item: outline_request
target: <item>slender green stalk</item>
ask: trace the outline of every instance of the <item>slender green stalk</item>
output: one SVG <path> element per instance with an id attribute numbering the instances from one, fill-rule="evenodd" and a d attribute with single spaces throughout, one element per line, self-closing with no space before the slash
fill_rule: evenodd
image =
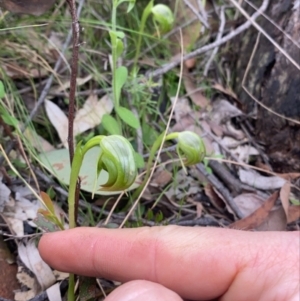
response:
<path id="1" fill-rule="evenodd" d="M 115 40 L 113 38 L 112 41 L 112 77 L 113 95 L 113 99 L 115 108 L 116 110 L 119 106 L 119 101 L 117 95 L 117 80 L 116 76 L 117 60 L 117 44 Z M 118 0 L 113 0 L 112 11 L 112 31 L 115 32 L 116 32 L 116 18 L 117 12 Z"/>
<path id="2" fill-rule="evenodd" d="M 153 0 L 151 0 L 146 7 L 143 12 L 138 35 L 138 39 L 137 43 L 135 56 L 134 61 L 133 70 L 136 75 L 137 72 L 137 64 L 140 53 L 141 46 L 142 36 L 144 32 L 146 21 L 151 12 L 151 8 L 153 7 Z"/>
<path id="3" fill-rule="evenodd" d="M 75 286 L 75 275 L 73 274 L 69 274 L 68 293 L 68 301 L 75 301 L 75 296 L 74 292 Z"/>
<path id="4" fill-rule="evenodd" d="M 69 228 L 71 229 L 76 227 L 75 214 L 75 200 L 76 186 L 78 179 L 79 174 L 83 159 L 83 156 L 81 148 L 81 144 L 78 144 L 76 148 L 74 156 L 71 167 L 70 181 L 69 186 L 68 202 L 69 208 Z"/>

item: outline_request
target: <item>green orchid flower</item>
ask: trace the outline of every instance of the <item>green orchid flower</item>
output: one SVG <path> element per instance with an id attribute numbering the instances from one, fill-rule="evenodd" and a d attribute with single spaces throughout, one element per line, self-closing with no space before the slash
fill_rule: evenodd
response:
<path id="1" fill-rule="evenodd" d="M 206 150 L 205 145 L 203 141 L 198 135 L 193 132 L 189 131 L 179 132 L 178 137 L 177 152 L 180 157 L 184 157 L 184 164 L 187 166 L 196 164 L 202 162 L 206 154 Z"/>

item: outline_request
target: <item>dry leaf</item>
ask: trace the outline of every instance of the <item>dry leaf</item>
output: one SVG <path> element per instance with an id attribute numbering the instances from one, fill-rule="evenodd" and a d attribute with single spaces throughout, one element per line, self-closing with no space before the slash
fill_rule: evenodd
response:
<path id="1" fill-rule="evenodd" d="M 196 86 L 192 78 L 189 74 L 184 74 L 183 79 L 184 86 L 186 90 L 188 98 L 189 96 L 190 98 L 194 104 L 198 106 L 202 109 L 206 108 L 209 102 L 209 101 Z"/>
<path id="2" fill-rule="evenodd" d="M 275 176 L 268 177 L 262 176 L 258 173 L 252 170 L 247 170 L 239 169 L 239 177 L 241 181 L 242 182 L 252 187 L 263 190 L 271 190 L 281 188 L 286 182 L 287 181 L 279 177 Z"/>
<path id="3" fill-rule="evenodd" d="M 49 301 L 60 301 L 62 300 L 61 295 L 60 289 L 60 285 L 61 284 L 57 283 L 53 285 L 46 290 L 46 291 Z"/>
<path id="4" fill-rule="evenodd" d="M 221 92 L 230 96 L 235 99 L 238 99 L 236 94 L 233 92 L 231 88 L 225 88 L 221 85 L 217 83 L 216 83 L 211 87 Z"/>
<path id="5" fill-rule="evenodd" d="M 29 141 L 30 145 L 34 147 L 39 153 L 48 152 L 49 152 L 55 149 L 49 142 L 42 137 L 40 136 L 29 127 L 27 127 L 23 133 L 27 140 Z"/>
<path id="6" fill-rule="evenodd" d="M 50 267 L 44 262 L 40 256 L 34 240 L 32 239 L 25 244 L 21 241 L 18 245 L 18 253 L 21 259 L 24 264 L 35 276 L 43 292 L 45 290 L 54 284 L 56 280 Z"/>
<path id="7" fill-rule="evenodd" d="M 289 205 L 288 218 L 287 222 L 290 223 L 295 221 L 299 219 L 300 219 L 300 205 L 291 205 L 290 207 Z"/>
<path id="8" fill-rule="evenodd" d="M 10 189 L 2 182 L 3 176 L 1 172 L 0 175 L 0 213 L 3 212 L 4 208 L 9 201 L 9 197 L 11 193 Z"/>
<path id="9" fill-rule="evenodd" d="M 270 196 L 264 203 L 264 204 L 251 214 L 248 216 L 244 218 L 229 225 L 229 228 L 235 229 L 246 230 L 255 229 L 259 226 L 267 219 L 269 214 L 275 203 L 279 195 L 279 192 L 276 192 Z"/>
<path id="10" fill-rule="evenodd" d="M 300 173 L 284 173 L 282 174 L 278 173 L 277 176 L 282 178 L 288 181 L 291 181 L 296 179 L 300 177 Z"/>
<path id="11" fill-rule="evenodd" d="M 36 227 L 32 221 L 36 216 L 38 209 L 42 207 L 41 203 L 37 200 L 28 200 L 32 195 L 31 191 L 26 187 L 18 185 L 14 185 L 10 187 L 12 191 L 15 192 L 15 199 L 11 198 L 4 208 L 3 216 L 4 216 L 10 228 L 14 233 L 15 235 L 20 236 L 24 236 L 24 229 L 23 222 L 26 221 L 33 227 Z"/>
<path id="12" fill-rule="evenodd" d="M 28 270 L 23 266 L 19 266 L 18 269 L 17 278 L 22 287 L 26 287 L 28 289 L 25 291 L 16 291 L 15 294 L 14 300 L 17 301 L 25 301 L 30 300 L 36 296 L 40 291 L 40 289 L 36 279 L 30 275 L 29 274 L 26 270 Z"/>
<path id="13" fill-rule="evenodd" d="M 52 125 L 53 125 L 57 132 L 59 136 L 60 140 L 63 144 L 66 149 L 68 146 L 67 140 L 68 136 L 68 119 L 64 112 L 60 109 L 61 108 L 51 101 L 47 100 L 45 100 L 45 109 L 48 117 Z"/>
<path id="14" fill-rule="evenodd" d="M 267 219 L 259 226 L 255 229 L 258 231 L 284 231 L 286 230 L 287 220 L 285 213 L 282 207 L 280 207 L 276 209 L 271 211 L 270 212 Z"/>
<path id="15" fill-rule="evenodd" d="M 151 182 L 151 186 L 155 185 L 156 186 L 161 187 L 159 188 L 163 187 L 169 183 L 172 179 L 172 173 L 171 173 L 167 170 L 164 168 L 160 168 L 162 169 L 158 169 L 154 174 Z"/>
<path id="16" fill-rule="evenodd" d="M 62 84 L 57 88 L 54 90 L 53 91 L 54 94 L 65 91 L 70 88 L 70 80 L 68 79 L 66 79 L 63 84 Z M 78 77 L 76 80 L 76 83 L 77 87 L 81 87 L 80 86 L 85 84 L 92 79 L 92 75 L 91 74 L 83 78 Z"/>
<path id="17" fill-rule="evenodd" d="M 36 15 L 36 16 L 40 15 L 44 13 L 53 6 L 56 0 L 5 0 L 0 0 L 0 6 L 12 12 L 17 13 Z"/>
<path id="18" fill-rule="evenodd" d="M 241 212 L 244 216 L 248 216 L 251 214 L 261 206 L 265 201 L 262 197 L 256 194 L 252 193 L 244 193 L 239 195 L 234 198 L 234 203 L 237 205 Z"/>
<path id="19" fill-rule="evenodd" d="M 289 215 L 289 211 L 290 201 L 289 200 L 291 188 L 290 182 L 286 182 L 282 187 L 280 191 L 280 199 L 283 207 L 287 220 Z"/>
<path id="20" fill-rule="evenodd" d="M 243 112 L 233 105 L 228 101 L 224 99 L 219 99 L 221 100 L 217 100 L 212 103 L 211 120 L 212 120 L 217 123 L 220 124 L 226 123 L 228 121 L 232 118 L 243 115 Z"/>
<path id="21" fill-rule="evenodd" d="M 81 109 L 76 112 L 74 122 L 74 136 L 84 132 L 89 129 L 93 128 L 101 123 L 102 117 L 105 114 L 110 114 L 113 108 L 113 104 L 111 100 L 108 95 L 103 96 L 99 101 L 96 95 L 90 95 Z M 46 99 L 45 104 L 45 109 L 48 117 L 51 123 L 55 128 L 59 136 L 60 140 L 63 144 L 65 148 L 68 148 L 67 137 L 68 139 L 68 119 L 64 112 L 54 103 Z"/>
<path id="22" fill-rule="evenodd" d="M 108 95 L 104 95 L 99 101 L 97 95 L 90 95 L 86 101 L 81 109 L 77 111 L 74 121 L 74 135 L 82 133 L 89 129 L 93 128 L 101 123 L 102 117 L 105 114 L 110 114 L 113 108 L 113 104 L 111 99 Z"/>
<path id="23" fill-rule="evenodd" d="M 204 189 L 205 193 L 209 198 L 211 202 L 214 206 L 217 209 L 221 212 L 223 212 L 225 207 L 225 204 L 223 200 L 216 191 L 212 185 L 208 183 L 208 184 L 205 185 Z"/>

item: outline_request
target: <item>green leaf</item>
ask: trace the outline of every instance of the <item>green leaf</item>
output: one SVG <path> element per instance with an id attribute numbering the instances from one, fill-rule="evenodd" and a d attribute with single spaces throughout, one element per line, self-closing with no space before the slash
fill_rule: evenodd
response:
<path id="1" fill-rule="evenodd" d="M 0 98 L 3 98 L 5 95 L 5 89 L 2 81 L 0 79 Z"/>
<path id="2" fill-rule="evenodd" d="M 123 52 L 124 48 L 124 46 L 122 40 L 125 36 L 124 32 L 120 31 L 109 31 L 110 36 L 111 40 L 112 48 L 116 50 L 116 54 L 117 58 L 119 58 Z"/>
<path id="3" fill-rule="evenodd" d="M 143 168 L 145 165 L 144 159 L 142 155 L 136 152 L 134 153 L 135 161 L 138 169 L 139 168 Z"/>
<path id="4" fill-rule="evenodd" d="M 140 126 L 139 121 L 136 117 L 131 111 L 124 107 L 119 107 L 115 109 L 117 110 L 116 111 L 119 116 L 124 122 L 130 126 L 135 129 L 138 129 Z"/>
<path id="5" fill-rule="evenodd" d="M 70 175 L 70 170 L 69 151 L 66 149 L 60 149 L 38 155 L 42 164 L 61 182 L 66 185 L 69 185 Z M 81 187 L 82 190 L 92 193 L 94 189 L 95 177 L 97 170 L 97 160 L 99 156 L 100 148 L 98 147 L 94 147 L 87 151 L 85 155 L 80 169 Z M 101 170 L 97 180 L 97 189 L 107 182 L 109 177 L 107 171 Z M 113 195 L 118 194 L 123 191 L 121 189 L 118 191 L 110 191 L 96 190 L 95 195 Z M 140 185 L 134 182 L 128 190 L 136 189 Z"/>
<path id="6" fill-rule="evenodd" d="M 117 92 L 115 103 L 119 103 L 120 96 L 122 87 L 123 87 L 126 82 L 128 75 L 128 69 L 124 66 L 122 66 L 118 68 L 117 67 L 115 75 L 116 77 L 116 94 Z"/>
<path id="7" fill-rule="evenodd" d="M 149 1 L 149 2 L 145 8 L 142 15 L 142 22 L 146 22 L 146 21 L 148 17 L 151 13 L 153 6 L 153 4 L 154 0 L 153 0 Z"/>
<path id="8" fill-rule="evenodd" d="M 124 49 L 124 45 L 121 39 L 117 38 L 116 45 L 116 59 L 118 59 L 121 55 L 122 54 Z"/>
<path id="9" fill-rule="evenodd" d="M 19 121 L 18 123 L 18 121 L 14 116 L 10 115 L 10 113 L 2 107 L 0 109 L 0 114 L 3 120 L 6 124 L 15 127 L 13 128 L 17 128 L 18 126 Z"/>
<path id="10" fill-rule="evenodd" d="M 108 114 L 104 114 L 102 118 L 102 119 L 101 123 L 104 128 L 109 134 L 116 135 L 121 135 L 122 133 L 121 129 L 116 119 L 110 115 Z"/>
<path id="11" fill-rule="evenodd" d="M 50 220 L 44 215 L 40 212 L 38 212 L 36 217 L 33 221 L 38 227 L 42 229 L 46 232 L 56 232 L 60 230 L 61 230 L 57 224 L 51 220 Z"/>
<path id="12" fill-rule="evenodd" d="M 127 10 L 127 14 L 128 13 L 134 8 L 135 4 L 135 0 L 133 0 L 129 1 L 129 2 Z"/>
<path id="13" fill-rule="evenodd" d="M 154 142 L 159 135 L 157 131 L 146 122 L 143 122 L 142 126 L 143 140 L 144 144 L 146 144 L 148 146 L 152 146 Z"/>
<path id="14" fill-rule="evenodd" d="M 164 33 L 165 33 L 171 30 L 174 23 L 174 17 L 172 12 L 170 8 L 167 6 L 163 4 L 157 4 L 152 8 L 153 18 L 157 23 L 159 23 L 160 30 Z"/>

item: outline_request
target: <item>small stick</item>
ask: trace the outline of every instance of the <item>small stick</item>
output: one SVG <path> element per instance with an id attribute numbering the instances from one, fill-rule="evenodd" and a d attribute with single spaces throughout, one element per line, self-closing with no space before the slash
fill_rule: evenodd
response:
<path id="1" fill-rule="evenodd" d="M 70 10 L 72 21 L 73 45 L 72 53 L 71 72 L 70 84 L 69 103 L 68 126 L 68 140 L 70 163 L 72 167 L 72 163 L 74 155 L 74 126 L 75 104 L 75 98 L 77 82 L 76 83 L 78 71 L 79 49 L 80 42 L 79 44 L 80 32 L 80 26 L 77 15 L 76 4 L 76 0 L 67 0 Z M 77 182 L 75 194 L 74 198 L 75 200 L 75 214 L 74 218 L 77 222 L 78 211 L 78 207 L 80 188 L 80 179 L 78 179 Z"/>
<path id="2" fill-rule="evenodd" d="M 78 70 L 78 61 L 79 45 L 80 27 L 76 12 L 76 4 L 75 0 L 66 0 L 69 6 L 72 19 L 73 44 L 72 55 L 71 70 L 70 87 L 69 100 L 68 133 L 68 141 L 70 160 L 71 165 L 73 160 L 74 154 L 74 126 L 75 104 L 76 82 Z"/>

